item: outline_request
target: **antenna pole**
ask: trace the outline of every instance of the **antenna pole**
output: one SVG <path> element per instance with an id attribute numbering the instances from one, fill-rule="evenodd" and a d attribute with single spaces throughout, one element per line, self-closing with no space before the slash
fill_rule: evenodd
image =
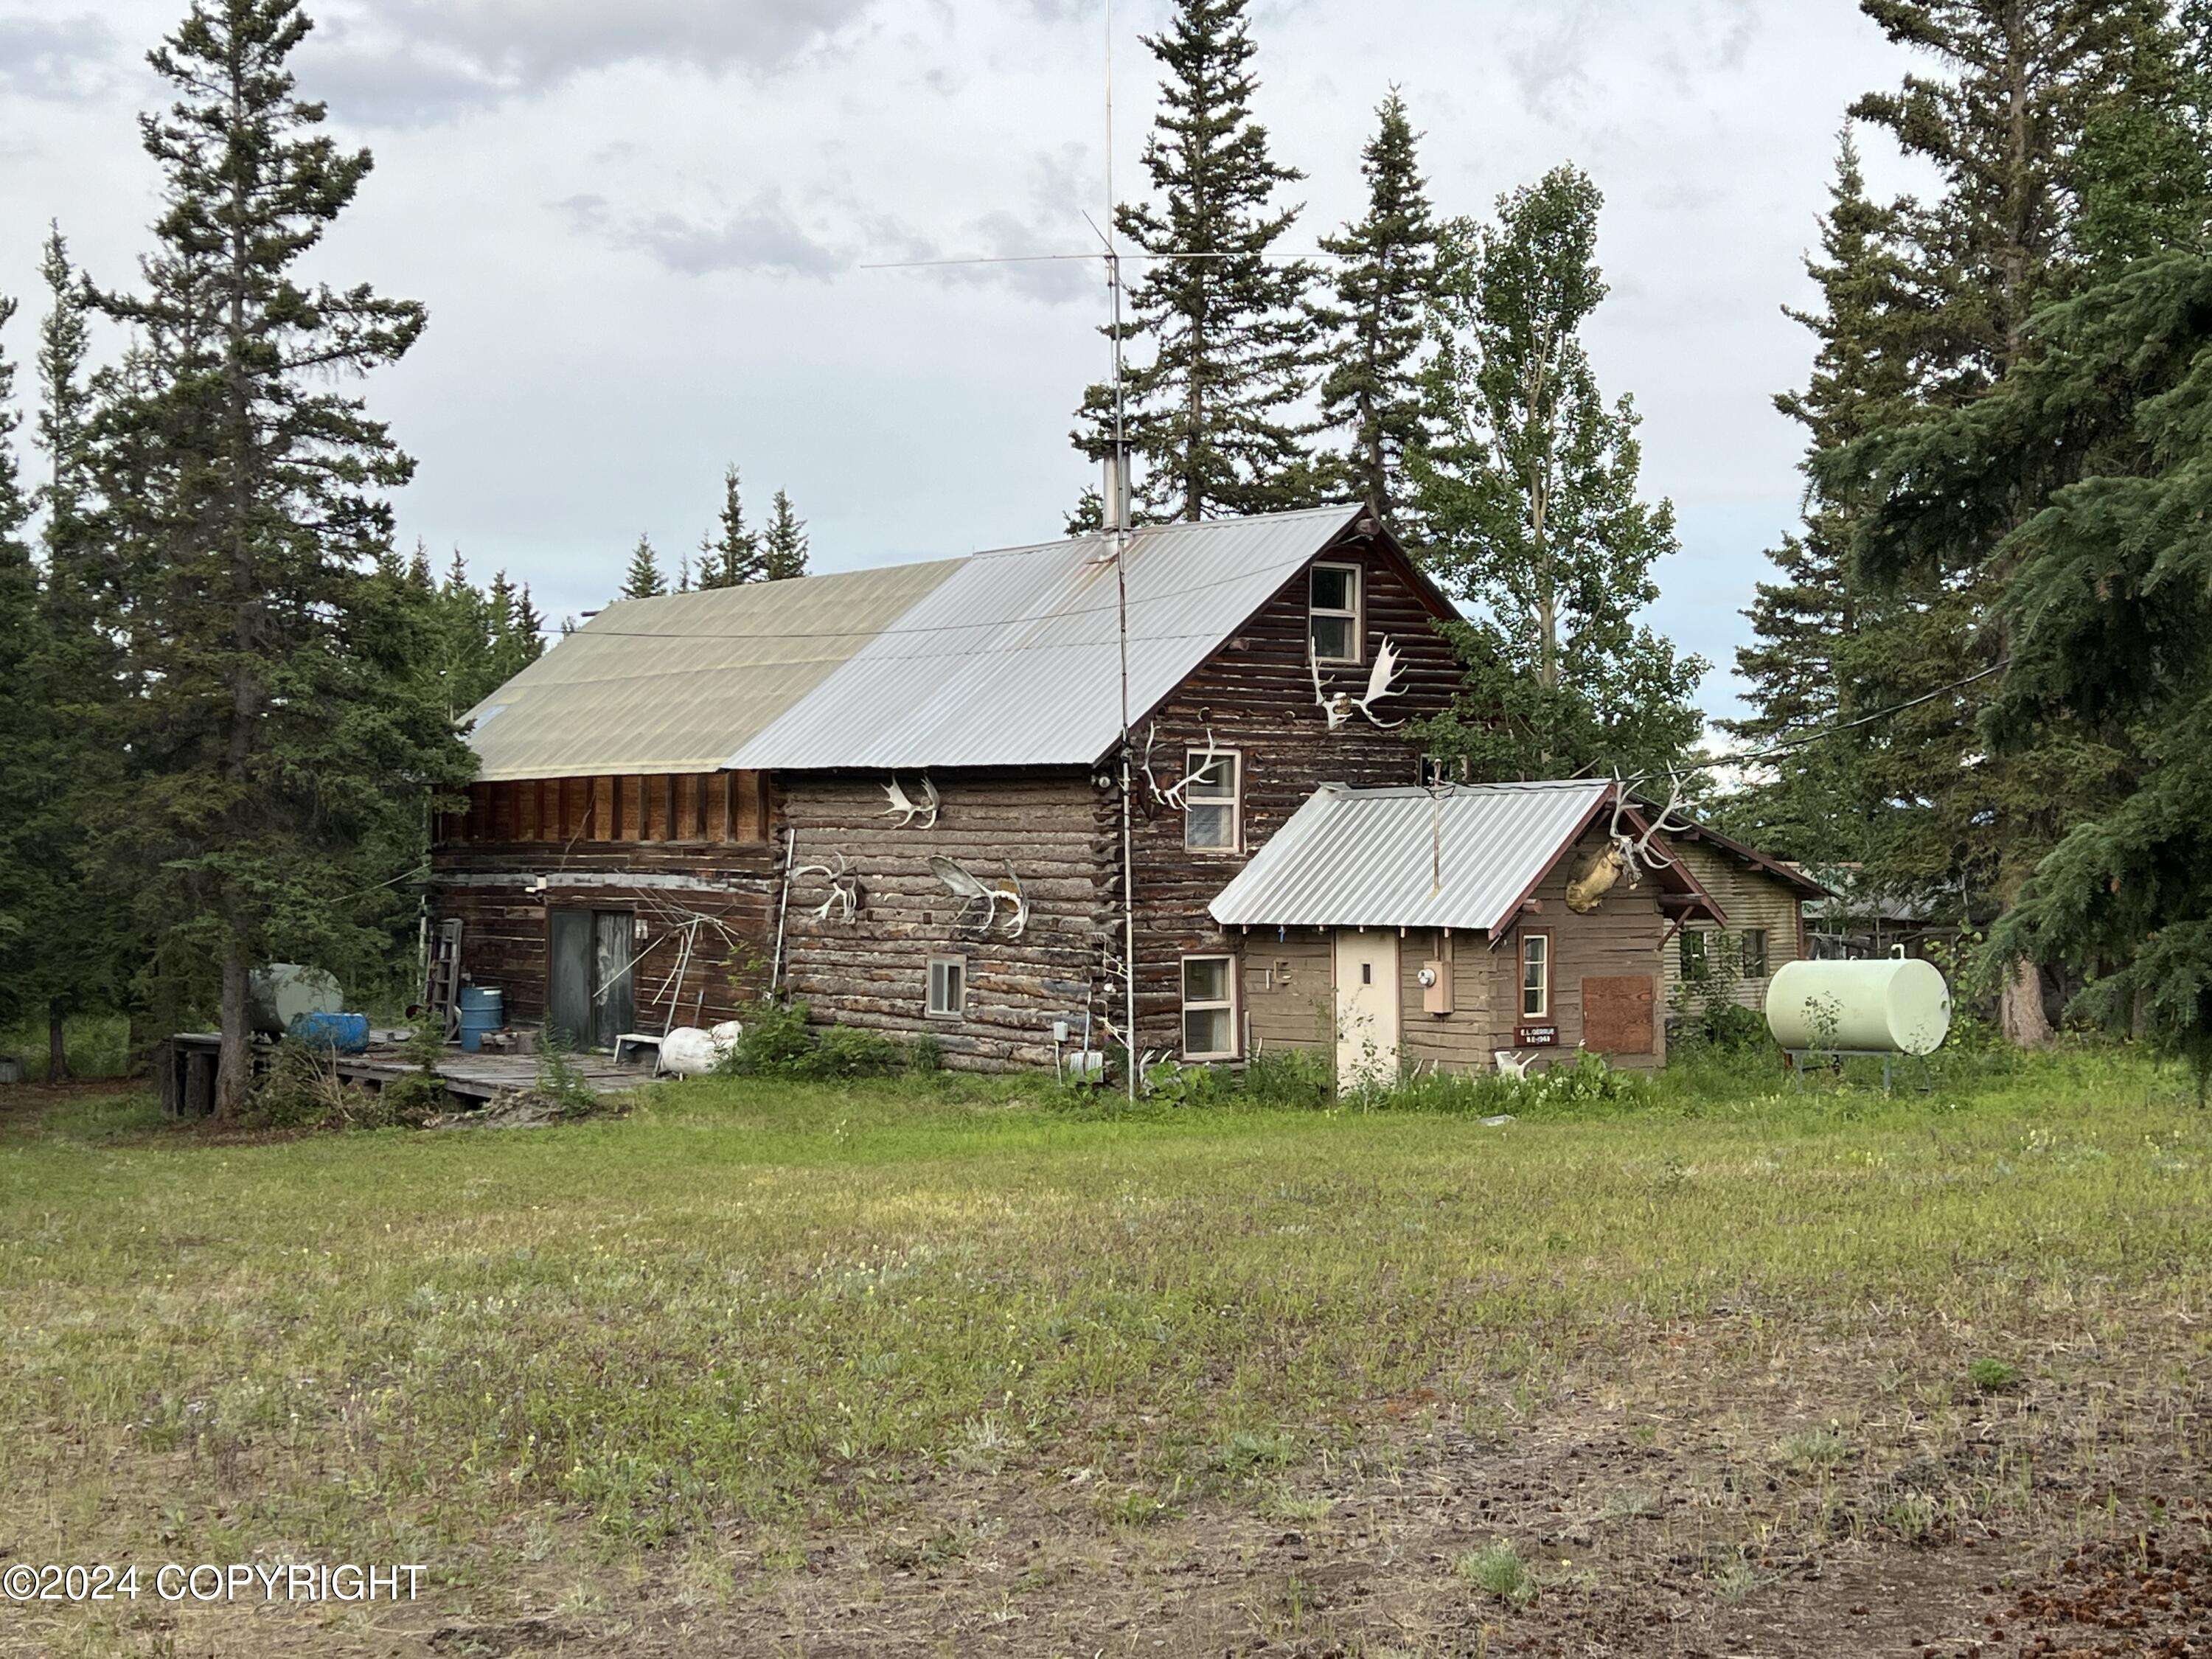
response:
<path id="1" fill-rule="evenodd" d="M 1139 1091 L 1140 1066 L 1137 1026 L 1136 902 L 1133 887 L 1133 774 L 1128 668 L 1128 624 L 1126 561 L 1128 532 L 1118 500 L 1104 501 L 1116 575 L 1121 744 L 1121 830 L 1123 883 L 1125 1078 L 1128 1097 L 1133 1103 Z M 1105 264 L 1111 305 L 1109 352 L 1114 398 L 1112 445 L 1114 493 L 1122 500 L 1129 494 L 1121 330 L 1121 282 L 1115 230 L 1112 60 L 1113 3 L 1105 0 L 1104 94 Z"/>

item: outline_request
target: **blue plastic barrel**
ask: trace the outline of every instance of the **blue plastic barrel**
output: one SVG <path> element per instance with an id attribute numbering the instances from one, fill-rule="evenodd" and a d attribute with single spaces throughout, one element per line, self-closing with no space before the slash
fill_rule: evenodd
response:
<path id="1" fill-rule="evenodd" d="M 458 1008 L 460 1043 L 464 1051 L 480 1052 L 483 1035 L 504 1029 L 503 991 L 497 988 L 464 986 L 459 990 Z"/>
<path id="2" fill-rule="evenodd" d="M 298 1016 L 289 1029 L 289 1036 L 316 1048 L 340 1054 L 356 1054 L 366 1052 L 369 1042 L 369 1024 L 368 1016 L 359 1013 L 312 1012 Z"/>

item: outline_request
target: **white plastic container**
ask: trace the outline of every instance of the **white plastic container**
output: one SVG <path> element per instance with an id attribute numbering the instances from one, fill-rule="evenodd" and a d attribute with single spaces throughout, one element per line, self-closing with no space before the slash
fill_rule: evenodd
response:
<path id="1" fill-rule="evenodd" d="M 660 1046 L 660 1069 L 678 1075 L 698 1075 L 711 1072 L 732 1048 L 742 1032 L 742 1024 L 735 1020 L 718 1024 L 710 1030 L 682 1026 L 668 1031 Z"/>
<path id="2" fill-rule="evenodd" d="M 1864 960 L 1796 961 L 1784 964 L 1771 976 L 1764 1010 L 1771 1035 L 1784 1049 L 1925 1054 L 1933 1052 L 1947 1036 L 1953 1012 L 1948 985 L 1935 965 L 1919 959 L 1882 958 Z"/>

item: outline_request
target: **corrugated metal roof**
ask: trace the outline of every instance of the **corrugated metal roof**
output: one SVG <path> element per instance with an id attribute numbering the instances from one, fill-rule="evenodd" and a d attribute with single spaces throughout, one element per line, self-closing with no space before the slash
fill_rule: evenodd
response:
<path id="1" fill-rule="evenodd" d="M 1092 763 L 1111 749 L 1120 735 L 1120 675 L 1115 571 L 1105 537 L 1094 536 L 975 556 L 762 732 L 731 747 L 726 764 L 744 769 L 891 768 Z M 1163 698 L 1291 577 L 1359 515 L 1358 507 L 1338 507 L 1245 519 L 1152 526 L 1133 532 L 1125 560 L 1129 630 L 1129 707 L 1133 718 Z"/>
<path id="2" fill-rule="evenodd" d="M 608 606 L 470 712 L 482 780 L 489 781 L 623 773 L 711 771 L 721 768 L 735 744 L 763 730 L 967 562 L 953 559 L 621 602 Z"/>
<path id="3" fill-rule="evenodd" d="M 1493 932 L 1509 921 L 1521 902 L 1610 796 L 1609 781 L 1586 779 L 1477 786 L 1359 789 L 1327 784 L 1309 799 L 1209 906 L 1212 916 L 1224 926 L 1437 927 Z"/>
<path id="4" fill-rule="evenodd" d="M 472 711 L 481 779 L 494 781 L 591 775 L 744 769 L 903 768 L 1093 763 L 1120 736 L 1120 672 L 1115 572 L 1105 537 L 1092 536 L 942 561 L 625 602 L 610 606 Z M 1359 516 L 1351 506 L 1243 519 L 1149 527 L 1133 532 L 1125 561 L 1128 599 L 1130 708 L 1133 718 L 1164 696 L 1303 566 Z"/>

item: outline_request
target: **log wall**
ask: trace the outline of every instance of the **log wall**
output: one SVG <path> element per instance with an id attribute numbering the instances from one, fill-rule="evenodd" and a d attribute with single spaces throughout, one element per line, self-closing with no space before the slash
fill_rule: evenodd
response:
<path id="1" fill-rule="evenodd" d="M 927 830 L 887 815 L 884 773 L 780 775 L 781 823 L 794 833 L 793 868 L 846 864 L 861 882 L 861 913 L 852 921 L 816 913 L 830 891 L 824 876 L 808 873 L 793 881 L 786 933 L 786 985 L 820 1021 L 938 1041 L 949 1066 L 984 1071 L 1052 1063 L 1052 1022 L 1069 1019 L 1078 1040 L 1098 980 L 1102 881 L 1112 849 L 1103 844 L 1087 771 L 932 772 L 941 800 L 936 824 Z M 1029 920 L 1020 939 L 1009 938 L 1006 919 L 982 933 L 981 907 L 960 899 L 930 869 L 932 857 L 949 859 L 984 880 L 1004 880 L 1010 863 L 1030 902 Z M 937 956 L 961 957 L 967 969 L 965 1010 L 957 1021 L 926 1013 L 928 962 Z"/>
<path id="2" fill-rule="evenodd" d="M 1182 778 L 1186 750 L 1204 749 L 1209 728 L 1219 746 L 1240 750 L 1243 771 L 1243 844 L 1235 854 L 1186 850 L 1182 813 L 1158 801 L 1140 775 L 1136 786 L 1135 883 L 1138 899 L 1139 1026 L 1143 1047 L 1179 1053 L 1182 955 L 1233 951 L 1235 945 L 1208 916 L 1206 905 L 1321 782 L 1370 787 L 1414 784 L 1420 776 L 1419 753 L 1399 730 L 1382 730 L 1357 712 L 1333 732 L 1315 694 L 1308 654 L 1308 578 L 1302 571 L 1134 731 L 1135 747 L 1141 756 L 1150 738 L 1154 781 L 1165 789 Z M 1328 672 L 1329 690 L 1364 694 L 1374 657 L 1387 635 L 1400 655 L 1399 694 L 1377 705 L 1378 717 L 1394 723 L 1443 711 L 1461 681 L 1455 658 L 1395 553 L 1362 542 L 1322 555 L 1324 562 L 1359 563 L 1366 593 L 1364 663 Z M 1099 791 L 1101 830 L 1118 858 L 1118 786 L 1109 783 Z M 1119 914 L 1119 862 L 1109 872 L 1109 902 Z"/>

